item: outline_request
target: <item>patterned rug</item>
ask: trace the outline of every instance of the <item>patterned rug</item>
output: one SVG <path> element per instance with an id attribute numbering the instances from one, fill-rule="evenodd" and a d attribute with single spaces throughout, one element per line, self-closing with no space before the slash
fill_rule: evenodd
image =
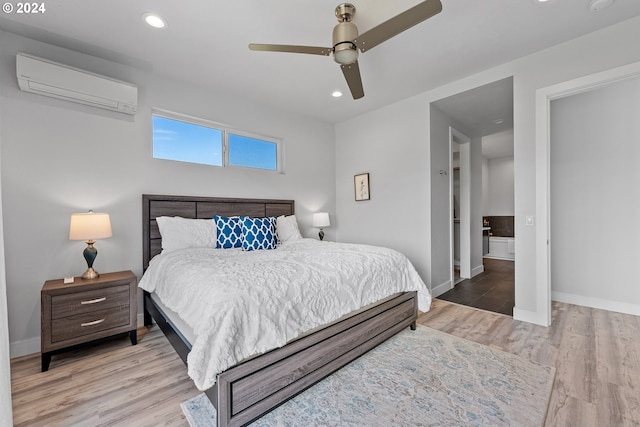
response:
<path id="1" fill-rule="evenodd" d="M 419 325 L 416 331 L 405 330 L 385 342 L 281 406 L 250 424 L 254 427 L 298 426 L 543 426 L 555 374 L 555 368 L 531 362 L 520 357 L 494 349 Z M 191 427 L 215 427 L 215 409 L 203 393 L 181 404 Z"/>

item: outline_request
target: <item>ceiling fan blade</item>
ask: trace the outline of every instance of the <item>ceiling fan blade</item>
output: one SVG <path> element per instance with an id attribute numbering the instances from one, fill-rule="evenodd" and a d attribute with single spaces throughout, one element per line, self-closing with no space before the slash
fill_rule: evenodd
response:
<path id="1" fill-rule="evenodd" d="M 354 100 L 364 97 L 364 94 L 359 67 L 357 60 L 354 63 L 346 65 L 341 65 L 342 72 L 346 80 Z"/>
<path id="2" fill-rule="evenodd" d="M 357 37 L 354 42 L 359 49 L 363 52 L 372 48 L 414 26 L 439 13 L 443 9 L 440 0 L 426 0 L 373 28 Z"/>
<path id="3" fill-rule="evenodd" d="M 311 54 L 327 56 L 332 52 L 332 48 L 322 47 L 302 46 L 288 45 L 266 44 L 249 44 L 249 49 L 255 51 L 264 51 L 281 52 L 296 53 Z"/>

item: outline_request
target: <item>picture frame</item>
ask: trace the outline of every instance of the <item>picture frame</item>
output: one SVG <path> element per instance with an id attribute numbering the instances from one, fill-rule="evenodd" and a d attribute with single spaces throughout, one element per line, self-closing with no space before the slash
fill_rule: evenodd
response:
<path id="1" fill-rule="evenodd" d="M 361 173 L 363 174 L 358 174 L 354 176 L 354 183 L 355 201 L 359 201 L 370 200 L 370 192 L 369 177 L 369 173 Z"/>

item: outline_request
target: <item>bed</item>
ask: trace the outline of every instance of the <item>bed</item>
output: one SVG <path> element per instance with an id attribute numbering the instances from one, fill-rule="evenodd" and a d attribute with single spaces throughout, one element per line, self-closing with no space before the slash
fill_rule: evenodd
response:
<path id="1" fill-rule="evenodd" d="M 218 426 L 234 426 L 245 425 L 278 406 L 405 328 L 415 329 L 418 307 L 417 290 L 394 293 L 343 316 L 336 320 L 307 332 L 282 346 L 245 359 L 217 374 L 214 385 L 204 391 L 218 411 Z M 143 267 L 146 271 L 153 257 L 162 251 L 162 241 L 156 218 L 174 216 L 197 219 L 208 219 L 215 215 L 228 216 L 270 217 L 294 215 L 294 202 L 289 200 L 221 198 L 154 195 L 143 195 Z M 185 364 L 192 349 L 193 338 L 186 332 L 173 312 L 158 299 L 157 295 L 144 290 L 144 323 L 149 327 L 154 319 Z M 313 245 L 307 241 L 306 246 Z"/>

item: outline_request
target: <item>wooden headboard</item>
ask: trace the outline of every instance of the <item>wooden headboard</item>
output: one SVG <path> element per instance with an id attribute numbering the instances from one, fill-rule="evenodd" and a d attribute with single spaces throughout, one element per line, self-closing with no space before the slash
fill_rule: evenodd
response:
<path id="1" fill-rule="evenodd" d="M 142 195 L 143 207 L 143 271 L 147 268 L 151 258 L 161 252 L 161 238 L 155 218 L 161 216 L 177 216 L 198 219 L 212 218 L 213 215 L 232 216 L 236 215 L 258 217 L 289 215 L 294 214 L 294 200 L 228 198 L 157 195 Z"/>

